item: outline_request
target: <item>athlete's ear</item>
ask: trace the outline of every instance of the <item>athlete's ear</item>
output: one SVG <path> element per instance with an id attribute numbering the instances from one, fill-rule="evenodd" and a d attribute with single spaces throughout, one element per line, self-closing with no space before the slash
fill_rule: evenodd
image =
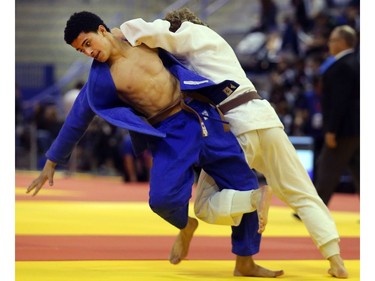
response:
<path id="1" fill-rule="evenodd" d="M 107 31 L 106 29 L 103 25 L 99 25 L 98 30 L 98 35 L 100 33 L 104 34 L 108 32 Z"/>

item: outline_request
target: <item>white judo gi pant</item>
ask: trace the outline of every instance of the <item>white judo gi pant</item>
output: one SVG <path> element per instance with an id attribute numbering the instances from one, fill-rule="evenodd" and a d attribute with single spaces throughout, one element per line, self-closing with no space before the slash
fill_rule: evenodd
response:
<path id="1" fill-rule="evenodd" d="M 338 245 L 339 237 L 335 223 L 328 209 L 319 196 L 308 174 L 299 159 L 295 150 L 288 137 L 281 127 L 250 131 L 236 136 L 246 156 L 249 166 L 264 175 L 268 184 L 276 196 L 292 208 L 299 216 L 304 223 L 314 242 L 325 258 L 339 254 L 340 250 Z M 198 183 L 195 204 L 195 213 L 198 218 L 209 223 L 237 225 L 241 219 L 241 213 L 251 212 L 249 200 L 249 193 L 241 195 L 241 191 L 227 190 L 220 192 L 212 178 L 202 171 Z"/>

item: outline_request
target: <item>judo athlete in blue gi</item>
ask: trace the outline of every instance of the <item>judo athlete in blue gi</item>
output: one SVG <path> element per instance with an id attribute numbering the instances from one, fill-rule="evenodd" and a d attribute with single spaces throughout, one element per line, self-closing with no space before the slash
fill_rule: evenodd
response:
<path id="1" fill-rule="evenodd" d="M 214 104 L 218 104 L 239 86 L 233 81 L 227 81 L 217 84 L 184 68 L 167 52 L 142 46 L 135 48 L 113 36 L 102 20 L 92 13 L 83 12 L 73 14 L 67 23 L 65 30 L 65 41 L 77 50 L 94 59 L 87 82 L 80 92 L 58 136 L 46 153 L 47 161 L 39 177 L 32 182 L 27 189 L 27 193 L 34 191 L 33 195 L 37 194 L 47 180 L 52 186 L 55 165 L 67 163 L 75 145 L 83 135 L 95 114 L 114 125 L 130 131 L 135 151 L 139 152 L 147 147 L 152 152 L 153 162 L 150 177 L 149 205 L 154 212 L 179 229 L 180 233 L 171 251 L 170 262 L 176 264 L 187 256 L 190 242 L 199 221 L 188 216 L 188 210 L 194 179 L 194 166 L 198 166 L 213 178 L 221 189 L 253 190 L 254 198 L 249 203 L 249 209 L 258 209 L 258 211 L 244 214 L 239 226 L 232 226 L 232 252 L 237 256 L 248 257 L 247 264 L 236 265 L 234 275 L 270 277 L 281 275 L 283 271 L 272 271 L 254 264 L 252 256 L 258 252 L 264 225 L 262 214 L 268 211 L 270 196 L 267 188 L 258 188 L 257 177 L 248 166 L 243 153 L 235 137 L 229 130 L 225 130 L 225 124 L 216 108 L 209 103 L 193 99 L 188 95 L 199 95 Z"/>

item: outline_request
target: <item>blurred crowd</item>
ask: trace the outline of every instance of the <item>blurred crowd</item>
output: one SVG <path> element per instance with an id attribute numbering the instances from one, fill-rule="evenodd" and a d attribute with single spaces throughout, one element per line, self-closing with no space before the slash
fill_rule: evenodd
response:
<path id="1" fill-rule="evenodd" d="M 328 42 L 331 31 L 337 26 L 348 25 L 355 29 L 359 39 L 356 49 L 359 53 L 360 35 L 360 0 L 339 1 L 331 0 L 324 1 L 316 0 L 291 0 L 292 13 L 284 13 L 281 18 L 276 1 L 268 0 L 260 0 L 261 16 L 258 25 L 251 29 L 235 48 L 237 53 L 244 68 L 257 88 L 258 92 L 272 104 L 284 125 L 286 133 L 290 136 L 311 136 L 314 140 L 314 147 L 315 165 L 324 141 L 323 126 L 323 120 L 321 110 L 321 74 L 325 70 L 331 59 L 328 48 Z"/>
<path id="2" fill-rule="evenodd" d="M 151 162 L 151 158 L 148 152 L 135 156 L 133 152 L 128 132 L 126 130 L 113 126 L 101 118 L 96 116 L 90 124 L 86 132 L 72 153 L 69 163 L 65 166 L 59 168 L 66 171 L 67 175 L 76 172 L 84 172 L 102 175 L 122 176 L 124 181 L 131 182 L 148 181 Z M 42 169 L 46 160 L 45 153 L 56 138 L 73 103 L 83 85 L 83 81 L 78 81 L 74 87 L 62 95 L 62 107 L 60 109 L 57 103 L 49 102 L 41 102 L 36 104 L 32 109 L 31 113 L 25 114 L 25 111 L 22 107 L 22 92 L 16 84 L 16 139 L 16 169 Z"/>
<path id="3" fill-rule="evenodd" d="M 263 98 L 271 102 L 284 125 L 286 133 L 291 136 L 310 136 L 314 138 L 315 154 L 319 151 L 323 141 L 320 101 L 320 74 L 329 56 L 327 45 L 329 34 L 335 26 L 346 24 L 352 26 L 357 32 L 360 39 L 360 0 L 335 1 L 331 0 L 291 0 L 290 4 L 293 8 L 293 13 L 287 13 L 281 18 L 275 0 L 259 0 L 261 9 L 258 24 L 247 33 L 237 46 L 233 46 L 243 67 Z M 138 157 L 133 154 L 128 132 L 113 126 L 98 117 L 96 117 L 73 153 L 68 167 L 62 167 L 71 172 L 91 172 L 106 175 L 121 175 L 125 181 L 148 181 L 151 158 L 148 152 Z M 33 107 L 32 114 L 25 115 L 22 106 L 22 90 L 16 84 L 16 169 L 30 169 L 31 154 L 35 154 L 36 169 L 40 169 L 45 162 L 44 154 L 56 137 L 75 98 L 83 84 L 78 80 L 76 86 L 62 96 L 63 106 L 53 103 L 40 103 Z"/>

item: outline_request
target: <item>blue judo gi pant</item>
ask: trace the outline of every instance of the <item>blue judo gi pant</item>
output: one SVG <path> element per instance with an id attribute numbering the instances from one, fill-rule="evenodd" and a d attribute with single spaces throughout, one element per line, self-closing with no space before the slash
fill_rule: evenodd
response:
<path id="1" fill-rule="evenodd" d="M 250 190 L 258 188 L 258 181 L 256 175 L 249 167 L 246 161 L 242 150 L 235 136 L 230 132 L 225 132 L 218 112 L 209 104 L 194 100 L 188 104 L 201 116 L 209 134 L 205 138 L 202 134 L 202 128 L 195 114 L 182 110 L 153 126 L 160 131 L 166 133 L 166 138 L 152 140 L 149 145 L 153 158 L 153 163 L 150 176 L 150 191 L 149 203 L 152 210 L 168 222 L 180 229 L 186 226 L 188 219 L 188 211 L 189 201 L 192 195 L 192 187 L 194 183 L 194 166 L 200 167 L 213 177 L 220 189 Z M 232 226 L 232 253 L 241 256 L 255 255 L 259 250 L 261 235 L 257 233 L 258 227 L 258 218 L 256 212 L 243 214 L 242 222 L 237 226 Z"/>

